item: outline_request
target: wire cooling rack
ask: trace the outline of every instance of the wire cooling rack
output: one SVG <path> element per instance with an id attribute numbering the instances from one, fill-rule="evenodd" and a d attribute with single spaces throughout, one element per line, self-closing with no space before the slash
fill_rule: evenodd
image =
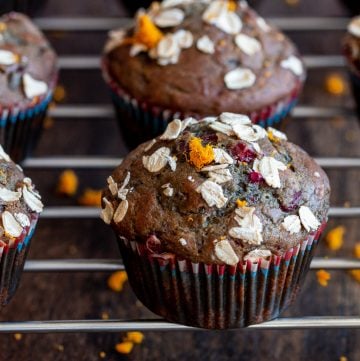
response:
<path id="1" fill-rule="evenodd" d="M 191 328 L 155 319 L 155 320 L 79 320 L 61 321 L 57 320 L 17 322 L 0 322 L 0 333 L 10 333 L 15 332 L 30 333 L 113 332 L 139 330 L 146 331 L 183 331 Z M 66 259 L 55 259 L 53 260 L 28 260 L 25 265 L 25 272 L 111 272 L 124 269 L 123 264 L 117 260 L 91 259 L 70 260 Z M 264 330 L 295 329 L 317 329 L 360 328 L 360 317 L 332 317 L 323 317 L 281 318 L 258 325 L 250 326 L 249 330 L 257 329 Z M 112 169 L 120 163 L 122 159 L 98 157 L 59 157 L 31 158 L 25 161 L 23 166 L 28 169 L 48 170 L 66 168 L 91 169 L 95 171 L 101 169 Z M 44 30 L 51 31 L 106 31 L 129 23 L 130 19 L 98 18 L 39 18 L 34 21 Z M 348 22 L 347 18 L 272 18 L 268 20 L 285 30 L 309 32 L 311 31 L 344 30 Z M 50 110 L 50 116 L 57 118 L 86 118 L 90 121 L 96 119 L 114 117 L 113 110 L 109 104 L 101 104 L 91 105 L 62 105 Z M 42 213 L 42 218 L 62 219 L 69 218 L 99 218 L 99 208 L 78 207 L 49 207 Z M 354 111 L 344 108 L 326 108 L 300 105 L 293 110 L 293 117 L 314 117 L 325 120 L 335 116 L 351 116 Z M 99 69 L 99 56 L 60 56 L 59 66 L 63 69 L 78 70 Z M 360 260 L 338 258 L 334 259 L 314 258 L 311 264 L 311 270 L 322 269 L 341 270 L 360 269 Z M 342 56 L 317 55 L 304 57 L 308 69 L 316 68 L 343 67 L 344 63 Z M 316 158 L 321 167 L 341 170 L 345 168 L 360 170 L 360 158 Z M 332 207 L 330 211 L 330 217 L 360 217 L 360 207 L 345 208 L 339 207 Z"/>

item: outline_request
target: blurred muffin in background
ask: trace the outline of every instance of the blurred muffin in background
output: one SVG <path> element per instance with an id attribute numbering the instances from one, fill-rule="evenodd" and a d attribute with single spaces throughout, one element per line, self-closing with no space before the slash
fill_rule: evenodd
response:
<path id="1" fill-rule="evenodd" d="M 57 56 L 47 40 L 41 32 L 31 21 L 27 16 L 19 13 L 13 12 L 0 17 L 0 139 L 0 143 L 15 161 L 20 161 L 30 154 L 34 148 L 40 136 L 43 126 L 43 121 L 57 81 L 58 72 L 57 63 Z"/>
<path id="2" fill-rule="evenodd" d="M 252 121 L 262 126 L 272 126 L 279 123 L 288 113 L 294 107 L 306 76 L 304 65 L 294 44 L 281 32 L 269 24 L 244 2 L 219 0 L 215 1 L 166 0 L 161 3 L 154 2 L 147 11 L 141 11 L 137 14 L 135 27 L 111 31 L 105 47 L 102 64 L 104 78 L 109 86 L 118 117 L 118 121 L 127 145 L 131 148 L 161 133 L 173 118 L 192 116 L 197 118 L 214 115 L 225 111 L 245 114 L 249 115 Z"/>

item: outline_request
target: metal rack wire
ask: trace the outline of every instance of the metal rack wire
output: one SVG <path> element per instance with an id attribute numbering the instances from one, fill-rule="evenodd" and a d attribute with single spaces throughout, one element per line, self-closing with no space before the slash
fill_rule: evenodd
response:
<path id="1" fill-rule="evenodd" d="M 156 320 L 92 320 L 5 322 L 0 322 L 0 333 L 11 333 L 15 332 L 30 333 L 113 332 L 138 330 L 147 331 L 187 331 L 188 327 Z M 52 260 L 27 260 L 25 267 L 25 272 L 111 272 L 124 269 L 123 264 L 117 260 L 82 259 L 54 259 Z M 340 317 L 318 317 L 282 318 L 262 324 L 249 327 L 249 330 L 310 329 L 325 328 L 329 329 L 348 328 L 360 328 L 360 317 Z M 95 170 L 113 168 L 122 161 L 117 158 L 91 157 L 60 157 L 30 158 L 23 163 L 25 168 L 46 170 L 68 168 L 91 169 Z M 40 18 L 35 20 L 43 30 L 52 31 L 104 31 L 129 23 L 130 19 L 96 18 Z M 348 21 L 346 18 L 271 18 L 271 22 L 285 30 L 298 31 L 311 31 L 344 30 Z M 99 118 L 113 119 L 113 109 L 109 104 L 83 105 L 72 105 L 68 104 L 51 109 L 50 115 L 56 118 L 86 118 L 90 120 Z M 48 207 L 41 216 L 45 218 L 52 219 L 79 218 L 98 218 L 100 211 L 96 208 L 74 207 Z M 337 115 L 352 116 L 352 111 L 344 108 L 325 108 L 301 105 L 295 108 L 292 116 L 304 118 L 312 117 L 324 120 Z M 61 69 L 84 70 L 97 70 L 99 66 L 99 56 L 60 56 L 60 65 Z M 311 270 L 322 269 L 343 270 L 360 269 L 360 261 L 351 259 L 331 259 L 315 258 L 311 265 Z M 358 171 L 360 167 L 360 158 L 317 158 L 318 163 L 324 168 L 339 169 L 351 168 Z M 305 56 L 305 62 L 309 68 L 344 67 L 344 62 L 341 56 Z M 345 208 L 337 207 L 331 207 L 330 217 L 360 217 L 360 207 Z"/>

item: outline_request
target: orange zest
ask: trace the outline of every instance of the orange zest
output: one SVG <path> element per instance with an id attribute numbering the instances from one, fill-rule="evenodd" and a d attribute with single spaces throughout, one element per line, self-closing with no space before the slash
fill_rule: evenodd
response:
<path id="1" fill-rule="evenodd" d="M 114 291 L 117 292 L 121 292 L 123 289 L 123 287 L 128 278 L 127 275 L 128 274 L 124 271 L 118 271 L 114 273 L 113 273 L 108 279 L 107 283 L 109 288 Z"/>
<path id="2" fill-rule="evenodd" d="M 327 245 L 331 250 L 336 251 L 340 249 L 343 245 L 344 241 L 345 227 L 343 226 L 339 226 L 335 228 L 334 228 L 327 233 L 326 237 L 326 241 Z"/>
<path id="3" fill-rule="evenodd" d="M 228 6 L 227 4 L 228 10 L 233 12 L 236 11 L 237 6 L 236 1 L 228 1 Z"/>
<path id="4" fill-rule="evenodd" d="M 338 96 L 344 94 L 345 90 L 345 83 L 344 78 L 339 74 L 335 73 L 327 76 L 325 82 L 325 87 L 328 93 Z"/>
<path id="5" fill-rule="evenodd" d="M 68 196 L 72 196 L 77 192 L 78 186 L 78 178 L 74 171 L 72 170 L 65 170 L 60 175 L 57 187 L 57 193 Z"/>
<path id="6" fill-rule="evenodd" d="M 101 197 L 102 191 L 100 190 L 89 189 L 88 187 L 78 199 L 78 203 L 81 205 L 88 206 L 95 206 L 100 207 L 101 205 Z"/>
<path id="7" fill-rule="evenodd" d="M 127 332 L 126 341 L 128 341 L 132 342 L 136 344 L 140 344 L 142 343 L 144 338 L 144 334 L 140 332 L 135 331 L 133 332 Z"/>
<path id="8" fill-rule="evenodd" d="M 124 341 L 124 342 L 119 343 L 115 345 L 115 350 L 119 353 L 123 354 L 127 354 L 131 353 L 132 349 L 133 349 L 134 345 L 132 342 L 128 341 Z"/>
<path id="9" fill-rule="evenodd" d="M 209 164 L 214 161 L 215 158 L 214 151 L 211 145 L 209 145 L 203 146 L 200 138 L 195 137 L 190 140 L 189 145 L 190 152 L 189 155 L 190 157 L 189 162 L 195 166 L 198 170 L 202 169 L 204 166 Z"/>
<path id="10" fill-rule="evenodd" d="M 320 270 L 316 272 L 317 279 L 319 284 L 324 287 L 328 286 L 328 283 L 331 278 L 331 277 L 330 273 L 324 270 Z"/>
<path id="11" fill-rule="evenodd" d="M 138 16 L 136 29 L 133 38 L 129 39 L 131 43 L 139 43 L 145 45 L 149 50 L 157 46 L 157 45 L 164 36 L 162 32 L 156 26 L 148 15 L 143 14 Z"/>
<path id="12" fill-rule="evenodd" d="M 242 208 L 247 206 L 248 204 L 246 200 L 242 200 L 238 199 L 236 201 L 237 207 Z"/>

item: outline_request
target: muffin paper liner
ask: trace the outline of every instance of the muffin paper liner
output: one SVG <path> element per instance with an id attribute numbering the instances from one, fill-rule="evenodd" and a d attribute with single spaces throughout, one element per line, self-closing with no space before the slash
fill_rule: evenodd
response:
<path id="1" fill-rule="evenodd" d="M 356 109 L 358 118 L 360 121 L 360 76 L 352 72 L 349 72 L 350 79 L 353 93 L 356 104 Z"/>
<path id="2" fill-rule="evenodd" d="M 136 147 L 140 144 L 153 138 L 163 133 L 170 121 L 176 118 L 183 119 L 190 116 L 198 119 L 203 118 L 196 114 L 190 113 L 182 113 L 147 104 L 146 102 L 140 102 L 129 94 L 118 85 L 116 81 L 112 80 L 105 58 L 102 62 L 102 71 L 104 79 L 110 89 L 111 98 L 115 108 L 118 123 L 124 139 L 128 147 L 132 149 Z M 299 80 L 290 95 L 281 100 L 258 111 L 248 114 L 254 124 L 258 124 L 263 127 L 273 126 L 278 126 L 282 120 L 286 117 L 296 104 L 302 87 L 302 81 Z"/>
<path id="3" fill-rule="evenodd" d="M 22 109 L 16 106 L 10 107 L 0 107 L 0 142 L 3 146 L 5 150 L 16 163 L 24 159 L 31 154 L 39 140 L 43 127 L 43 122 L 45 118 L 48 106 L 52 99 L 52 91 L 49 91 L 46 96 L 39 98 L 35 104 L 26 108 Z"/>
<path id="4" fill-rule="evenodd" d="M 240 328 L 270 320 L 276 318 L 294 299 L 299 290 L 308 269 L 320 236 L 325 226 L 325 221 L 320 228 L 297 246 L 291 249 L 281 256 L 272 256 L 270 260 L 264 259 L 242 262 L 234 266 L 198 263 L 194 263 L 169 253 L 161 254 L 154 254 L 149 251 L 144 244 L 119 237 L 119 246 L 131 286 L 136 295 L 147 308 L 156 314 L 163 317 L 169 321 L 195 327 L 211 329 L 221 329 Z"/>
<path id="5" fill-rule="evenodd" d="M 38 215 L 33 215 L 30 226 L 24 230 L 21 236 L 13 240 L 8 245 L 0 241 L 0 308 L 6 306 L 14 295 L 18 287 L 28 251 L 30 246 L 30 242 L 37 224 L 38 219 Z"/>

